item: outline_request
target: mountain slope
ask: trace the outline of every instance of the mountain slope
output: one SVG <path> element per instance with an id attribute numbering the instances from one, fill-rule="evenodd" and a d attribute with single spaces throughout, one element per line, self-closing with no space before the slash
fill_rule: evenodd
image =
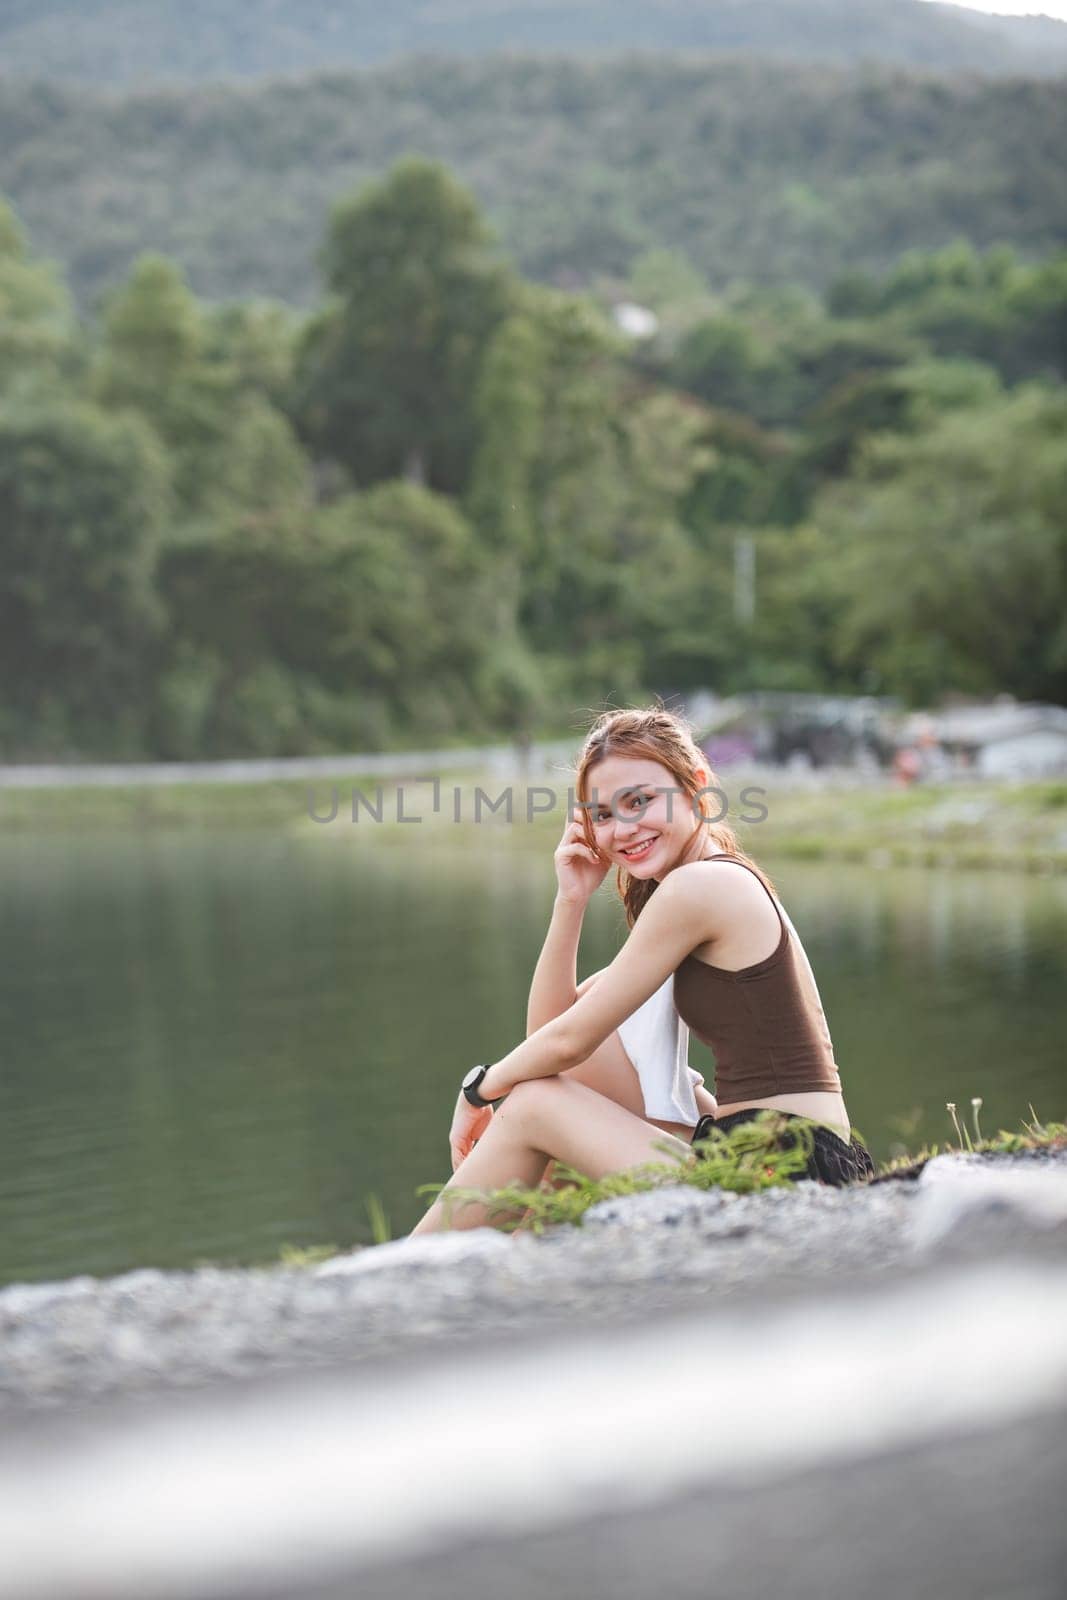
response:
<path id="1" fill-rule="evenodd" d="M 184 263 L 197 290 L 214 299 L 265 293 L 304 303 L 316 293 L 315 261 L 330 207 L 339 195 L 412 150 L 446 161 L 472 189 L 526 273 L 565 284 L 626 271 L 636 253 L 653 246 L 682 250 L 715 285 L 737 278 L 821 285 L 850 266 L 882 268 L 909 247 L 933 248 L 963 237 L 981 248 L 1002 240 L 1035 257 L 1067 243 L 1067 98 L 1056 83 L 947 79 L 897 72 L 788 67 L 764 62 L 693 64 L 645 58 L 593 65 L 517 58 L 464 63 L 409 63 L 388 69 L 252 87 L 169 90 L 118 99 L 55 86 L 0 86 L 0 191 L 15 201 L 38 249 L 60 258 L 84 301 L 123 275 L 138 251 L 159 248 Z"/>
<path id="2" fill-rule="evenodd" d="M 1067 24 L 987 17 L 919 0 L 388 0 L 298 0 L 75 0 L 4 0 L 0 7 L 0 74 L 22 77 L 52 77 L 110 85 L 245 78 L 377 64 L 411 52 L 477 55 L 500 50 L 539 50 L 568 53 L 634 50 L 768 53 L 797 60 L 839 62 L 874 61 L 955 71 L 1044 74 L 1067 71 Z"/>

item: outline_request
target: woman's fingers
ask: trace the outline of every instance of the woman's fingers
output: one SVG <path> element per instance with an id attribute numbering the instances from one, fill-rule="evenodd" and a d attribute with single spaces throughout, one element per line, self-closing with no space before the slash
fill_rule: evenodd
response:
<path id="1" fill-rule="evenodd" d="M 491 1120 L 492 1114 L 487 1107 L 482 1116 L 462 1139 L 450 1140 L 450 1152 L 453 1173 L 472 1151 L 477 1140 L 483 1135 Z"/>

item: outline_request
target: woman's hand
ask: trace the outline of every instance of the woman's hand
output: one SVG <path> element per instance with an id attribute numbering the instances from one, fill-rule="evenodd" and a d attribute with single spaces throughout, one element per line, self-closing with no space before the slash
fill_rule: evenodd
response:
<path id="1" fill-rule="evenodd" d="M 600 885 L 609 869 L 609 860 L 587 844 L 581 817 L 581 807 L 576 807 L 569 822 L 565 826 L 561 841 L 555 852 L 554 859 L 560 897 L 569 902 L 583 905 Z"/>
<path id="2" fill-rule="evenodd" d="M 491 1107 L 478 1108 L 472 1105 L 461 1090 L 457 1099 L 449 1135 L 449 1141 L 453 1173 L 470 1153 L 475 1141 L 483 1135 L 493 1115 Z"/>

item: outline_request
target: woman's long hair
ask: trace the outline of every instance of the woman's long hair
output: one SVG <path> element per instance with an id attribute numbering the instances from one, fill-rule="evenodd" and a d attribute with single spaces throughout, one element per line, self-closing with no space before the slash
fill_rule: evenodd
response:
<path id="1" fill-rule="evenodd" d="M 706 830 L 719 850 L 752 867 L 772 895 L 776 893 L 770 879 L 739 845 L 733 829 L 726 820 L 713 820 L 712 796 L 700 792 L 703 787 L 718 788 L 718 780 L 696 744 L 690 726 L 680 717 L 659 706 L 642 709 L 621 709 L 602 712 L 589 729 L 577 764 L 576 795 L 584 807 L 589 799 L 591 769 L 610 756 L 655 761 L 668 770 L 699 818 L 682 854 L 702 830 Z M 630 928 L 658 885 L 655 879 L 636 879 L 620 866 L 615 880 Z M 583 809 L 583 824 L 588 844 L 596 845 L 590 810 Z M 708 770 L 708 786 L 702 786 L 697 772 Z"/>

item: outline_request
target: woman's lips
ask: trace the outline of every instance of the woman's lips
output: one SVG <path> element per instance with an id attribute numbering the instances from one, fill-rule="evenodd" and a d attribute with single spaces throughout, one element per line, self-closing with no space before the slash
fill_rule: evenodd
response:
<path id="1" fill-rule="evenodd" d="M 620 853 L 626 861 L 637 861 L 643 859 L 650 851 L 656 841 L 655 836 L 651 836 L 647 839 L 639 842 L 638 846 L 631 846 L 624 849 L 620 848 Z"/>

